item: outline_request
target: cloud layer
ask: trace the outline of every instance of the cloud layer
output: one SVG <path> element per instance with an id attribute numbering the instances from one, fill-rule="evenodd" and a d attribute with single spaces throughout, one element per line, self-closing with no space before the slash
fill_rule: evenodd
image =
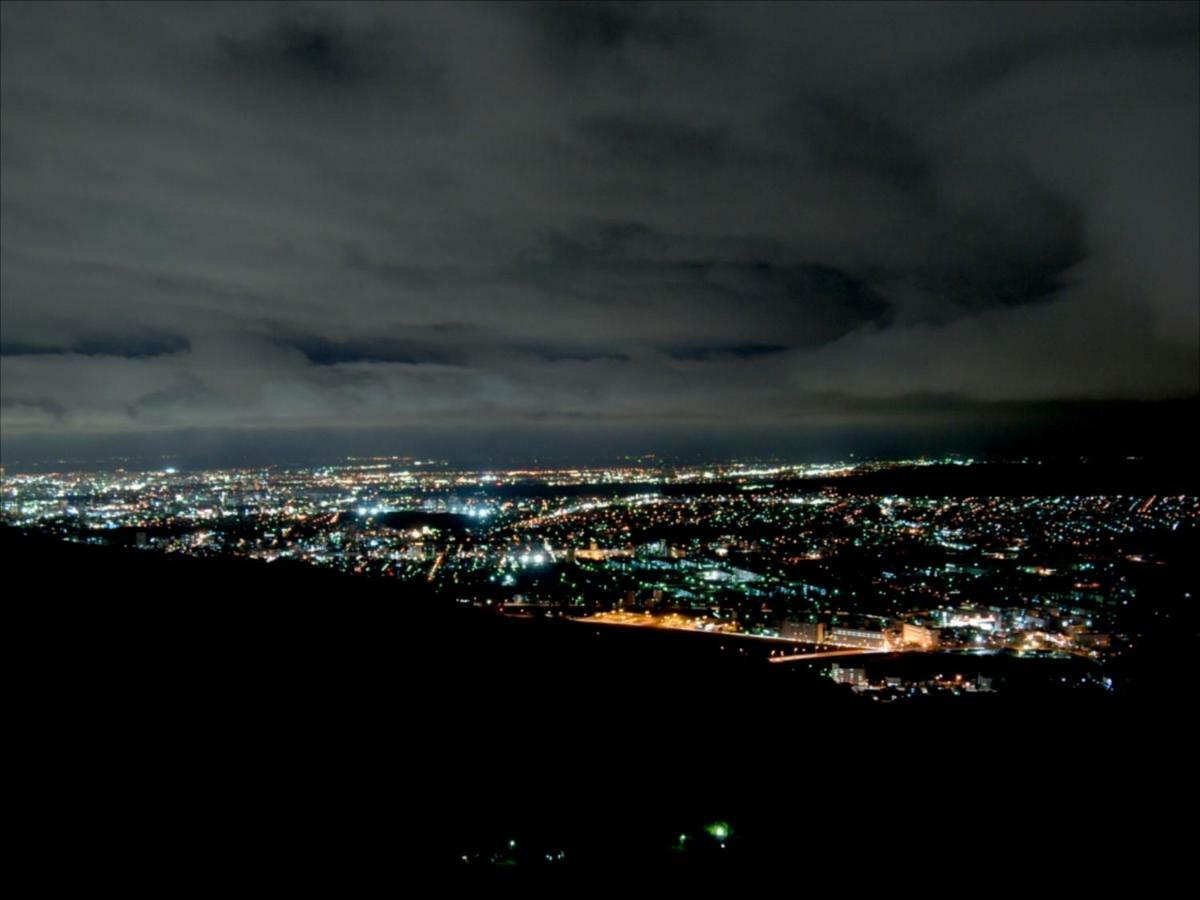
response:
<path id="1" fill-rule="evenodd" d="M 1 16 L 0 415 L 4 438 L 209 428 L 226 430 L 499 427 L 502 423 L 727 426 L 841 425 L 929 417 L 933 396 L 951 418 L 990 404 L 1169 399 L 1200 391 L 1199 30 L 1197 4 L 703 4 L 68 5 L 4 3 Z"/>

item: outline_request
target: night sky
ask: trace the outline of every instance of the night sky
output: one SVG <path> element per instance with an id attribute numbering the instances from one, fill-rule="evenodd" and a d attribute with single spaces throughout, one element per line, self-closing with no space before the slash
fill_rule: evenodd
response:
<path id="1" fill-rule="evenodd" d="M 2 4 L 2 231 L 0 235 L 0 448 L 7 463 L 92 453 L 165 452 L 218 461 L 308 453 L 438 453 L 458 459 L 635 452 L 811 454 L 1101 445 L 1121 450 L 1168 443 L 1200 393 L 1200 6 L 1194 3 L 665 5 L 29 4 Z"/>

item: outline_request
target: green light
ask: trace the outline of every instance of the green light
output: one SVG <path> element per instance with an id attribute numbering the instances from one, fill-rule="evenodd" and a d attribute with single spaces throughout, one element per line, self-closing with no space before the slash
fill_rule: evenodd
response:
<path id="1" fill-rule="evenodd" d="M 706 826 L 705 831 L 711 836 L 721 841 L 725 840 L 730 835 L 730 828 L 727 822 L 719 821 Z"/>

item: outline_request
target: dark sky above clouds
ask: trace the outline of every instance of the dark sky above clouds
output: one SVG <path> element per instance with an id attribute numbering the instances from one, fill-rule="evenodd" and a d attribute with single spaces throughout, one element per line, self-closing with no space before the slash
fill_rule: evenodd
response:
<path id="1" fill-rule="evenodd" d="M 1200 6 L 1195 3 L 681 4 L 5 4 L 0 15 L 0 445 L 7 459 L 80 447 L 177 448 L 203 434 L 242 449 L 302 443 L 478 456 L 499 435 L 535 435 L 512 451 L 588 445 L 645 450 L 796 447 L 858 430 L 906 434 L 907 446 L 1058 421 L 1195 397 L 1200 388 Z"/>

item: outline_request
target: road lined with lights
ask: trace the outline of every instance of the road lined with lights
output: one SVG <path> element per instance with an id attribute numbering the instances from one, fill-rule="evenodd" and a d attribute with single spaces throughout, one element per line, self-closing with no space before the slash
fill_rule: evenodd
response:
<path id="1" fill-rule="evenodd" d="M 768 657 L 768 663 L 782 663 L 851 656 L 880 655 L 898 651 L 867 649 L 823 651 L 811 654 L 798 654 L 786 656 Z"/>
<path id="2" fill-rule="evenodd" d="M 777 636 L 728 631 L 708 630 L 691 625 L 672 623 L 632 614 L 610 613 L 586 617 L 572 618 L 571 621 L 583 623 L 680 631 L 688 633 L 720 637 L 766 640 L 783 643 L 787 640 Z M 850 656 L 904 652 L 902 648 L 851 648 L 853 649 L 822 650 L 811 653 L 801 653 L 778 657 L 768 657 L 770 662 L 784 662 Z"/>

